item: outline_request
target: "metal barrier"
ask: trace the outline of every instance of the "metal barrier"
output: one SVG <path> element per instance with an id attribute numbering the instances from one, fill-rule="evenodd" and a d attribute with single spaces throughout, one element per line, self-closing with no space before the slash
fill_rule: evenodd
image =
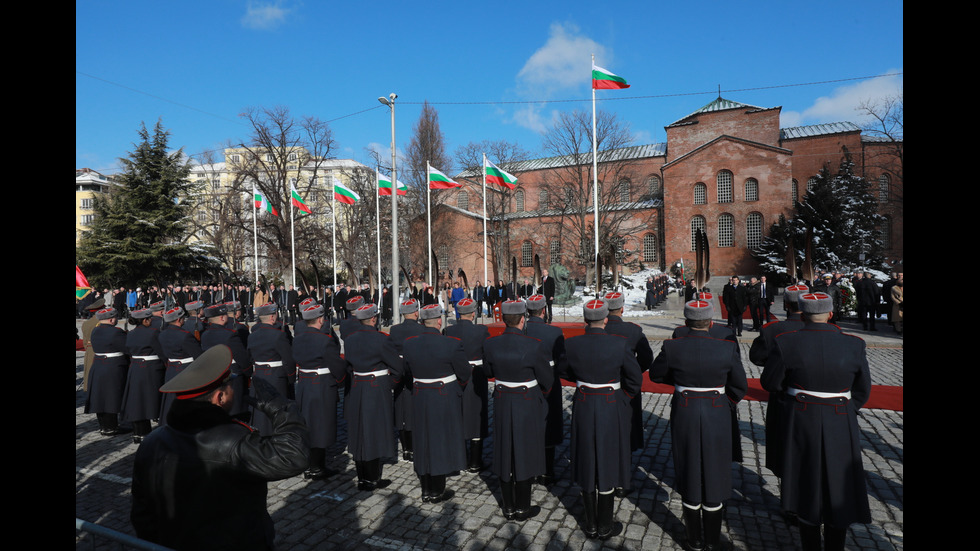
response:
<path id="1" fill-rule="evenodd" d="M 76 517 L 76 530 L 86 532 L 112 540 L 116 541 L 125 546 L 137 549 L 149 551 L 174 551 L 170 548 L 166 547 L 137 538 L 133 536 L 92 523 L 82 520 Z M 93 539 L 92 547 L 95 548 L 95 539 Z"/>

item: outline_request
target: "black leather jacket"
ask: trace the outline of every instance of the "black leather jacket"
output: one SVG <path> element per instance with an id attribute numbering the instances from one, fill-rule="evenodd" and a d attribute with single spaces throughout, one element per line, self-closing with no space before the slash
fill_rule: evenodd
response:
<path id="1" fill-rule="evenodd" d="M 262 436 L 250 427 L 233 419 L 221 408 L 206 402 L 175 400 L 167 419 L 168 424 L 155 430 L 145 438 L 135 455 L 132 483 L 133 502 L 131 520 L 138 537 L 176 549 L 273 549 L 274 524 L 266 509 L 267 482 L 287 478 L 303 472 L 308 466 L 309 432 L 296 404 L 279 396 L 256 405 L 271 419 L 274 428 L 272 435 Z"/>

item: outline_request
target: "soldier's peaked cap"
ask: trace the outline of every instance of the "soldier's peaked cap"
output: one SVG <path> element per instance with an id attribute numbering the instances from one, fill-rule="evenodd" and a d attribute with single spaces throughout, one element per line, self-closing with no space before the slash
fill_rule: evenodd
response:
<path id="1" fill-rule="evenodd" d="M 176 376 L 159 388 L 159 392 L 176 394 L 176 399 L 189 399 L 203 395 L 223 385 L 231 375 L 232 352 L 227 345 L 219 344 L 208 349 Z"/>

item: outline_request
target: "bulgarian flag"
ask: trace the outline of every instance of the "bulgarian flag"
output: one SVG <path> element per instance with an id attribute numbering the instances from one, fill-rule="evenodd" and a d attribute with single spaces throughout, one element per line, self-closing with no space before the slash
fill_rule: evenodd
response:
<path id="1" fill-rule="evenodd" d="M 379 196 L 391 196 L 392 183 L 390 178 L 384 176 L 378 171 L 376 171 L 378 180 Z M 407 195 L 407 186 L 403 183 L 399 181 L 397 183 L 397 195 L 402 196 Z"/>
<path id="2" fill-rule="evenodd" d="M 357 193 L 343 185 L 341 181 L 334 176 L 333 183 L 334 196 L 337 201 L 347 204 L 353 204 L 361 199 Z"/>
<path id="3" fill-rule="evenodd" d="M 592 71 L 592 89 L 623 89 L 631 87 L 624 78 L 618 76 L 607 70 L 597 66 L 593 62 Z"/>
<path id="4" fill-rule="evenodd" d="M 488 160 L 485 168 L 486 182 L 496 184 L 512 190 L 516 188 L 517 178 L 496 166 Z"/>
<path id="5" fill-rule="evenodd" d="M 449 189 L 458 187 L 462 187 L 462 185 L 454 181 L 441 172 L 430 166 L 428 168 L 428 180 L 430 189 Z"/>
<path id="6" fill-rule="evenodd" d="M 294 186 L 291 186 L 291 201 L 293 206 L 298 209 L 308 214 L 312 214 L 311 210 L 307 204 L 302 198 Z"/>
<path id="7" fill-rule="evenodd" d="M 279 212 L 269 202 L 266 197 L 253 187 L 254 202 L 255 208 L 265 210 L 275 216 L 279 216 Z"/>
<path id="8" fill-rule="evenodd" d="M 86 296 L 92 291 L 89 283 L 79 267 L 76 264 L 76 300 L 80 300 Z"/>

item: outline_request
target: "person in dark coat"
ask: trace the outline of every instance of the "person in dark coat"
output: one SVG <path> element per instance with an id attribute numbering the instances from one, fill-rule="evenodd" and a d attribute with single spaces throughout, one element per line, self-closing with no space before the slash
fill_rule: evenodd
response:
<path id="1" fill-rule="evenodd" d="M 252 372 L 252 359 L 242 339 L 240 331 L 233 325 L 229 326 L 226 304 L 217 304 L 204 308 L 204 315 L 208 321 L 208 327 L 201 335 L 201 346 L 203 351 L 219 344 L 224 344 L 232 350 L 233 356 L 232 370 L 237 376 L 232 383 L 235 387 L 235 403 L 232 407 L 231 415 L 244 421 L 250 417 L 245 399 L 248 394 L 249 379 Z"/>
<path id="2" fill-rule="evenodd" d="M 556 283 L 554 278 L 550 277 L 548 270 L 544 269 L 542 272 L 542 277 L 541 286 L 537 292 L 545 297 L 547 306 L 547 314 L 545 322 L 550 324 L 553 319 L 553 304 L 556 291 Z"/>
<path id="3" fill-rule="evenodd" d="M 730 327 L 712 322 L 709 326 L 708 330 L 710 335 L 714 338 L 723 339 L 738 342 L 734 332 Z M 691 331 L 690 327 L 685 324 L 675 328 L 672 333 L 671 338 L 681 338 L 689 335 Z M 710 303 L 713 298 L 713 294 L 708 292 L 702 292 L 698 294 L 699 298 Z"/>
<path id="4" fill-rule="evenodd" d="M 347 365 L 340 355 L 340 345 L 332 335 L 323 331 L 325 307 L 314 303 L 300 313 L 306 325 L 297 331 L 293 343 L 293 356 L 298 372 L 296 388 L 296 398 L 303 416 L 310 431 L 310 465 L 304 474 L 305 478 L 319 480 L 334 475 L 336 471 L 326 467 L 326 449 L 336 443 L 337 429 L 337 409 L 339 398 L 338 387 L 343 384 L 347 376 Z"/>
<path id="5" fill-rule="evenodd" d="M 92 332 L 91 340 L 94 357 L 89 376 L 89 389 L 85 407 L 85 413 L 96 413 L 101 435 L 113 436 L 127 432 L 119 427 L 119 414 L 122 410 L 122 401 L 129 364 L 129 359 L 126 352 L 126 332 L 117 326 L 119 313 L 117 309 L 110 307 L 99 310 L 95 315 L 99 322 Z"/>
<path id="6" fill-rule="evenodd" d="M 243 314 L 242 306 L 239 301 L 232 300 L 224 303 L 227 309 L 228 317 L 227 326 L 238 334 L 239 338 L 247 349 L 248 343 L 250 332 L 249 327 L 240 321 Z"/>
<path id="7" fill-rule="evenodd" d="M 654 382 L 674 385 L 675 390 L 671 402 L 670 425 L 676 487 L 682 498 L 688 549 L 719 549 L 724 503 L 732 493 L 731 463 L 734 449 L 738 447 L 735 404 L 743 398 L 748 388 L 738 344 L 728 340 L 712 338 L 708 331 L 713 314 L 712 303 L 702 300 L 694 300 L 687 303 L 684 310 L 686 323 L 692 330 L 687 337 L 665 341 L 650 371 L 650 377 Z"/>
<path id="8" fill-rule="evenodd" d="M 295 398 L 296 367 L 293 357 L 290 339 L 280 322 L 276 303 L 269 302 L 254 309 L 259 321 L 253 326 L 247 347 L 253 361 L 253 379 L 258 378 L 266 380 L 283 396 L 290 400 Z M 272 421 L 259 410 L 252 408 L 251 425 L 262 434 L 270 434 L 273 427 Z"/>
<path id="9" fill-rule="evenodd" d="M 847 527 L 853 523 L 870 523 L 871 519 L 863 466 L 857 413 L 870 397 L 871 381 L 865 343 L 860 338 L 842 333 L 839 327 L 830 323 L 834 300 L 827 293 L 813 292 L 799 296 L 804 325 L 802 329 L 776 336 L 760 380 L 764 389 L 773 392 L 786 393 L 787 399 L 782 406 L 783 475 L 780 481 L 782 510 L 798 517 L 803 550 L 820 549 L 820 526 L 824 527 L 824 549 L 843 549 Z"/>
<path id="10" fill-rule="evenodd" d="M 399 438 L 402 449 L 402 458 L 406 461 L 414 461 L 412 433 L 412 395 L 411 374 L 405 373 L 399 383 L 395 384 L 393 392 L 395 417 L 395 429 L 399 431 Z M 418 320 L 420 305 L 419 300 L 413 298 L 402 302 L 399 306 L 399 312 L 403 321 L 391 327 L 388 333 L 399 355 L 403 355 L 403 347 L 405 340 L 422 333 L 422 326 Z"/>
<path id="11" fill-rule="evenodd" d="M 339 320 L 346 319 L 346 313 L 345 304 L 348 298 L 350 298 L 348 290 L 343 283 L 339 283 L 333 295 L 333 306 L 335 314 L 335 321 L 339 322 Z M 324 305 L 328 307 L 331 305 Z"/>
<path id="12" fill-rule="evenodd" d="M 555 448 L 564 441 L 564 425 L 560 373 L 565 373 L 565 341 L 563 331 L 559 328 L 546 323 L 547 309 L 547 298 L 539 294 L 528 297 L 527 304 L 528 318 L 524 327 L 525 333 L 529 336 L 541 340 L 549 355 L 549 366 L 553 374 L 553 389 L 546 396 L 548 407 L 546 418 L 544 443 L 545 463 L 545 473 L 537 478 L 538 483 L 547 487 L 555 481 L 554 463 L 555 459 Z"/>
<path id="13" fill-rule="evenodd" d="M 349 334 L 344 343 L 345 357 L 351 382 L 350 392 L 345 399 L 344 414 L 348 424 L 348 450 L 355 462 L 359 491 L 371 491 L 388 486 L 391 480 L 382 479 L 382 459 L 394 459 L 396 452 L 393 419 L 392 385 L 400 381 L 404 371 L 403 362 L 389 336 L 377 330 L 378 310 L 375 304 L 366 304 L 353 311 L 354 318 L 360 322 L 361 328 Z"/>
<path id="14" fill-rule="evenodd" d="M 743 328 L 743 314 L 747 304 L 747 298 L 745 286 L 742 285 L 738 276 L 732 276 L 729 283 L 724 287 L 722 299 L 727 310 L 728 316 L 728 324 L 733 330 L 736 336 L 741 336 Z"/>
<path id="15" fill-rule="evenodd" d="M 855 288 L 858 311 L 858 317 L 864 330 L 877 331 L 876 326 L 876 321 L 881 292 L 878 286 L 873 279 L 873 275 L 869 272 L 864 272 L 862 277 L 855 282 Z"/>
<path id="16" fill-rule="evenodd" d="M 545 396 L 550 392 L 554 381 L 554 372 L 551 364 L 551 351 L 543 341 L 524 334 L 526 305 L 523 300 L 505 301 L 501 307 L 506 328 L 501 335 L 488 339 L 483 346 L 483 362 L 488 374 L 495 378 L 494 395 L 494 438 L 493 471 L 500 481 L 504 517 L 508 520 L 516 519 L 522 521 L 535 516 L 539 509 L 531 507 L 531 486 L 534 479 L 545 474 L 544 440 L 548 407 Z"/>
<path id="17" fill-rule="evenodd" d="M 159 339 L 160 331 L 151 326 L 151 313 L 149 309 L 140 309 L 131 311 L 132 323 L 135 327 L 127 334 L 126 344 L 127 352 L 131 359 L 124 392 L 121 420 L 125 422 L 131 422 L 133 426 L 133 441 L 138 444 L 151 431 L 151 420 L 159 417 L 161 402 L 160 387 L 164 382 L 165 366 L 163 362 L 164 355 Z"/>
<path id="18" fill-rule="evenodd" d="M 160 332 L 158 337 L 165 362 L 164 384 L 171 380 L 203 353 L 198 337 L 188 328 L 187 317 L 184 310 L 178 306 L 164 313 L 165 330 Z M 166 419 L 173 401 L 173 393 L 163 393 L 161 399 L 161 405 L 159 417 L 161 425 L 166 424 Z"/>
<path id="19" fill-rule="evenodd" d="M 576 381 L 577 388 L 572 411 L 571 449 L 573 481 L 582 488 L 585 511 L 583 529 L 588 538 L 609 539 L 617 530 L 612 518 L 616 488 L 629 488 L 631 478 L 630 427 L 632 411 L 629 402 L 641 389 L 640 367 L 626 337 L 606 333 L 605 326 L 608 308 L 604 301 L 595 298 L 584 305 L 584 317 L 587 324 L 584 335 L 566 339 L 566 354 L 568 365 L 567 379 Z"/>
<path id="20" fill-rule="evenodd" d="M 173 549 L 273 549 L 275 535 L 274 524 L 267 510 L 267 482 L 293 477 L 308 464 L 308 431 L 294 403 L 287 401 L 261 379 L 255 381 L 257 399 L 255 405 L 274 421 L 274 431 L 268 435 L 261 435 L 229 415 L 234 389 L 231 368 L 232 354 L 228 346 L 218 345 L 211 348 L 180 374 L 161 387 L 159 391 L 176 395 L 167 424 L 149 434 L 136 451 L 133 464 L 131 522 L 139 538 Z"/>
<path id="21" fill-rule="evenodd" d="M 799 296 L 808 292 L 806 285 L 794 285 L 786 288 L 783 295 L 784 308 L 787 313 L 786 320 L 772 322 L 764 326 L 750 347 L 749 358 L 753 364 L 764 368 L 768 359 L 776 337 L 781 334 L 802 329 L 804 325 L 799 307 Z M 782 463 L 782 431 L 781 414 L 786 395 L 778 392 L 771 392 L 767 403 L 765 431 L 766 437 L 766 467 L 781 479 L 783 474 Z"/>
<path id="22" fill-rule="evenodd" d="M 756 288 L 759 296 L 758 311 L 758 316 L 761 321 L 761 326 L 769 323 L 771 315 L 771 306 L 774 301 L 774 289 L 767 283 L 767 276 L 761 275 Z"/>
<path id="23" fill-rule="evenodd" d="M 761 294 L 758 287 L 758 281 L 756 277 L 752 276 L 745 288 L 746 296 L 751 317 L 753 321 L 753 326 L 748 330 L 753 331 L 758 331 L 765 322 L 759 316 Z"/>
<path id="24" fill-rule="evenodd" d="M 813 292 L 820 292 L 828 294 L 831 298 L 833 303 L 833 318 L 841 321 L 842 295 L 839 285 L 835 282 L 833 274 L 829 273 L 825 273 L 820 281 L 814 284 L 812 288 Z"/>
<path id="25" fill-rule="evenodd" d="M 461 415 L 463 386 L 468 382 L 471 370 L 461 340 L 440 334 L 444 309 L 437 304 L 423 307 L 419 316 L 423 324 L 422 334 L 404 340 L 403 351 L 406 370 L 413 378 L 413 436 L 415 447 L 414 468 L 420 480 L 423 502 L 435 503 L 450 498 L 454 493 L 446 490 L 446 476 L 466 468 L 463 424 Z"/>
<path id="26" fill-rule="evenodd" d="M 487 373 L 484 363 L 484 342 L 491 336 L 486 326 L 473 323 L 478 305 L 473 299 L 463 298 L 455 306 L 460 317 L 456 324 L 445 328 L 444 334 L 458 339 L 462 342 L 467 359 L 472 369 L 469 383 L 464 387 L 463 398 L 463 414 L 464 436 L 469 456 L 467 470 L 472 473 L 477 473 L 484 469 L 483 458 L 483 440 L 488 437 L 488 390 Z"/>
<path id="27" fill-rule="evenodd" d="M 365 299 L 359 294 L 350 295 L 344 306 L 347 314 L 345 318 L 341 319 L 339 326 L 339 332 L 341 340 L 346 340 L 347 336 L 353 331 L 359 330 L 362 325 L 351 313 L 365 304 Z"/>

